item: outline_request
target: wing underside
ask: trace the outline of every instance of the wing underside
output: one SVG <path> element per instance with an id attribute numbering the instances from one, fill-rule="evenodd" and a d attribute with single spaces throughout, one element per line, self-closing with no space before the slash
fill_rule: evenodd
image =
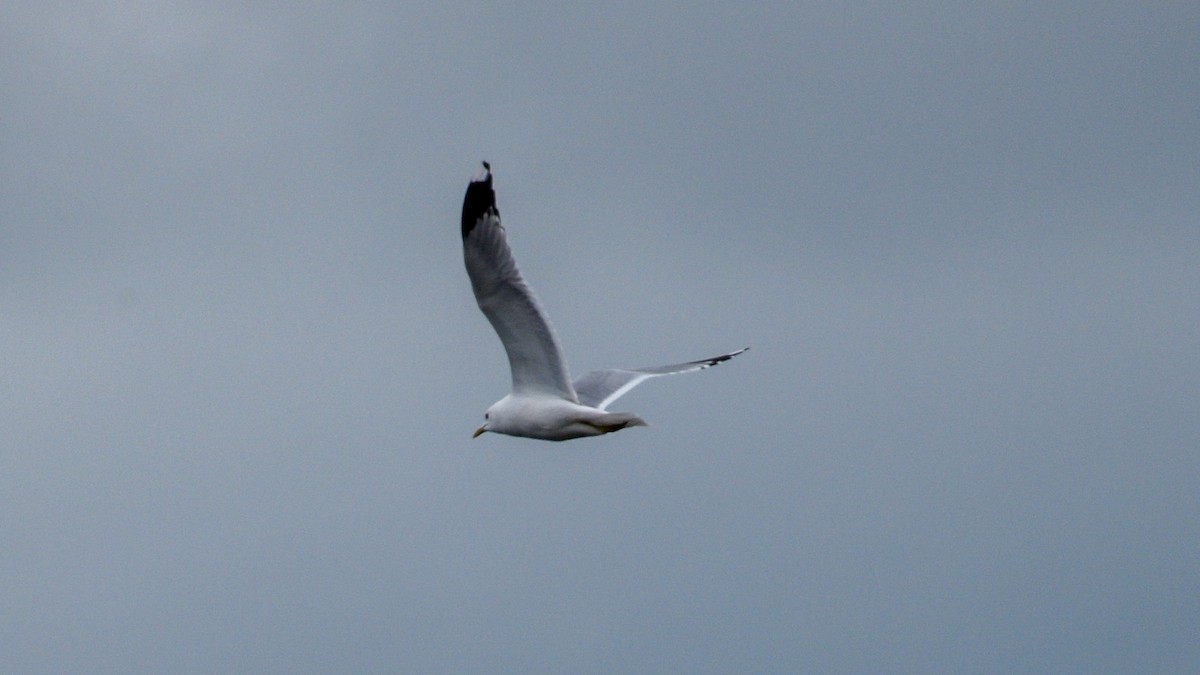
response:
<path id="1" fill-rule="evenodd" d="M 573 386 L 581 404 L 604 410 L 613 402 L 639 384 L 649 378 L 702 370 L 726 361 L 748 349 L 744 348 L 733 352 L 710 358 L 670 365 L 630 369 L 611 369 L 591 371 L 574 380 Z"/>
<path id="2" fill-rule="evenodd" d="M 484 179 L 471 182 L 464 200 L 462 226 L 464 261 L 478 305 L 499 336 L 509 359 L 513 392 L 550 394 L 574 402 L 579 401 L 569 379 L 565 359 L 553 328 L 539 302 L 519 272 L 507 242 L 495 201 L 490 169 Z"/>

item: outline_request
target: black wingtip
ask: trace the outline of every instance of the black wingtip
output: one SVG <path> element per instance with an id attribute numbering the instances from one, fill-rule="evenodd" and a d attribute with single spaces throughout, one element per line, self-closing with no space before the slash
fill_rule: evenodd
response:
<path id="1" fill-rule="evenodd" d="M 464 199 L 461 224 L 463 240 L 465 240 L 479 219 L 484 215 L 490 212 L 498 215 L 495 202 L 495 196 L 492 184 L 492 177 L 490 165 L 486 160 L 482 162 L 485 172 L 483 179 L 473 180 L 469 183 Z"/>
<path id="2" fill-rule="evenodd" d="M 706 367 L 714 366 L 729 360 L 736 356 L 748 351 L 750 347 L 748 346 L 736 351 L 699 362 L 702 363 L 706 363 Z"/>

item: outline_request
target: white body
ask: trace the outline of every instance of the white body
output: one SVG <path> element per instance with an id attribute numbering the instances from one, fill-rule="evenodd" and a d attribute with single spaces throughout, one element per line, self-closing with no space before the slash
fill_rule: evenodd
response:
<path id="1" fill-rule="evenodd" d="M 630 413 L 612 413 L 575 403 L 554 396 L 509 394 L 491 406 L 485 415 L 485 424 L 482 431 L 547 440 L 560 441 L 589 436 L 596 436 L 629 427 L 647 425 L 642 419 Z"/>

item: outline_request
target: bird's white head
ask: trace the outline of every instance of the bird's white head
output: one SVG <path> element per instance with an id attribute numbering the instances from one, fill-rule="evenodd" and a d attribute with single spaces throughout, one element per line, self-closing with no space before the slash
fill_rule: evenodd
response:
<path id="1" fill-rule="evenodd" d="M 490 408 L 489 411 L 484 414 L 485 419 L 485 423 L 474 431 L 472 438 L 476 438 L 486 432 L 490 431 L 489 427 L 490 417 Z"/>

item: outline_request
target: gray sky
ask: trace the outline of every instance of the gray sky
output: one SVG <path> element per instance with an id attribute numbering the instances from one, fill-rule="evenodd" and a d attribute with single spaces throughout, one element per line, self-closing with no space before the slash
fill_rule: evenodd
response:
<path id="1" fill-rule="evenodd" d="M 686 4 L 596 3 L 557 9 L 524 4 L 221 8 L 209 3 L 7 3 L 0 14 L 0 621 L 0 669 L 9 672 L 949 672 L 1188 671 L 1200 660 L 1200 344 L 1200 4 L 1179 2 Z M 490 160 L 514 253 L 551 314 L 574 370 L 699 358 L 750 344 L 752 351 L 719 369 L 646 383 L 615 406 L 642 414 L 652 427 L 561 444 L 470 433 L 509 383 L 501 345 L 475 306 L 462 264 L 457 220 L 465 185 L 481 159 Z"/>

